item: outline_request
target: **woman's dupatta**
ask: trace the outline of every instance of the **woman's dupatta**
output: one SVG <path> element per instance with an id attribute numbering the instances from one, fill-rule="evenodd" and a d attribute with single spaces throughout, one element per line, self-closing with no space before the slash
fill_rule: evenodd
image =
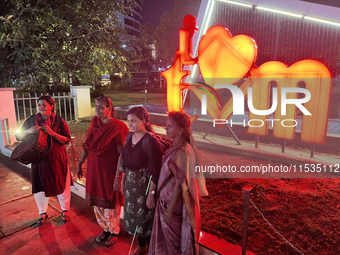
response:
<path id="1" fill-rule="evenodd" d="M 39 126 L 47 126 L 51 127 L 54 124 L 56 115 L 53 111 L 50 116 L 46 119 L 42 119 L 42 117 L 41 113 L 37 113 L 35 116 L 35 124 Z"/>
<path id="2" fill-rule="evenodd" d="M 124 138 L 129 131 L 125 124 L 120 121 L 113 119 L 106 123 L 102 123 L 102 121 L 96 115 L 92 120 L 89 128 L 87 134 L 85 145 L 86 148 L 92 156 L 97 156 L 104 152 L 110 145 L 112 139 L 120 133 L 124 133 Z"/>

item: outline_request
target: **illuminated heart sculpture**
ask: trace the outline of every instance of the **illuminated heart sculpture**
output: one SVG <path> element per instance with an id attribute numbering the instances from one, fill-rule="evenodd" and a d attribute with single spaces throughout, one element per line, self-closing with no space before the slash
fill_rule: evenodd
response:
<path id="1" fill-rule="evenodd" d="M 315 60 L 302 60 L 289 67 L 279 61 L 271 61 L 263 64 L 258 68 L 254 65 L 257 55 L 257 45 L 253 39 L 245 35 L 238 35 L 233 37 L 227 29 L 221 26 L 215 26 L 209 29 L 199 43 L 198 58 L 193 58 L 191 44 L 195 26 L 185 27 L 180 36 L 180 50 L 176 51 L 176 55 L 173 65 L 167 71 L 160 73 L 167 79 L 167 103 L 169 111 L 183 111 L 182 96 L 182 89 L 190 88 L 200 100 L 204 97 L 207 111 L 211 118 L 225 120 L 233 114 L 244 114 L 243 100 L 248 96 L 248 92 L 253 94 L 248 99 L 248 107 L 252 106 L 252 110 L 261 116 L 250 113 L 248 119 L 265 123 L 269 114 L 275 111 L 275 121 L 282 121 L 274 123 L 273 137 L 288 139 L 294 139 L 295 127 L 287 127 L 283 125 L 283 121 L 296 121 L 296 108 L 293 102 L 297 102 L 297 91 L 308 91 L 309 97 L 302 107 L 302 103 L 296 104 L 311 114 L 304 114 L 302 123 L 301 140 L 310 143 L 324 143 L 326 139 L 329 103 L 331 90 L 331 74 L 325 65 Z M 202 83 L 188 84 L 183 83 L 185 78 L 191 72 L 183 70 L 183 64 L 192 65 L 198 62 L 203 77 L 206 84 Z M 235 92 L 236 98 L 234 103 L 232 97 L 224 106 L 216 90 L 223 87 Z M 274 80 L 277 85 L 277 104 L 269 109 L 270 85 Z M 268 135 L 268 125 L 254 127 L 249 127 L 247 133 L 258 135 Z M 284 88 L 282 104 L 286 112 L 281 112 L 280 90 Z M 243 83 L 236 89 L 234 84 L 243 79 Z M 306 89 L 297 89 L 303 81 Z"/>
<path id="2" fill-rule="evenodd" d="M 202 38 L 199 45 L 198 55 L 199 65 L 200 69 L 205 81 L 205 83 L 213 87 L 216 84 L 220 84 L 223 78 L 229 84 L 233 84 L 235 83 L 244 77 L 246 77 L 256 60 L 257 56 L 257 46 L 255 41 L 251 37 L 244 35 L 239 35 L 232 37 L 232 36 L 228 29 L 221 26 L 212 26 Z"/>

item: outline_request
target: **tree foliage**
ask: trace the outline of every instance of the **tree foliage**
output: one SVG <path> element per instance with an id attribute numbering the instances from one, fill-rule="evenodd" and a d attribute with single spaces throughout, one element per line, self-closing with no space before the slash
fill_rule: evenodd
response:
<path id="1" fill-rule="evenodd" d="M 200 6 L 200 0 L 175 0 L 175 4 L 173 9 L 171 12 L 165 11 L 161 17 L 160 23 L 155 30 L 153 37 L 159 58 L 163 62 L 165 66 L 172 64 L 174 59 L 176 50 L 179 48 L 179 30 L 183 25 L 183 19 L 188 13 L 196 17 Z"/>
<path id="2" fill-rule="evenodd" d="M 125 0 L 10 0 L 2 0 L 0 4 L 0 58 L 3 63 L 0 67 L 0 77 L 2 84 L 30 75 L 32 79 L 39 81 L 44 77 L 52 77 L 58 79 L 66 77 L 69 72 L 83 84 L 88 84 L 103 73 L 111 73 L 118 69 L 123 72 L 127 72 L 127 61 L 126 52 L 121 47 L 121 39 L 125 31 L 118 24 L 118 12 L 125 13 L 132 7 L 131 1 Z"/>

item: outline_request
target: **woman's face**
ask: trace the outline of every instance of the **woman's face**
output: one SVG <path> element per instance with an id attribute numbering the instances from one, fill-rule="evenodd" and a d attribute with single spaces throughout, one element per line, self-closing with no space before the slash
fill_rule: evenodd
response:
<path id="1" fill-rule="evenodd" d="M 95 112 L 96 116 L 100 118 L 110 117 L 111 111 L 110 113 L 110 108 L 105 105 L 105 102 L 101 101 L 103 100 L 98 100 L 97 102 L 96 100 L 96 105 Z"/>
<path id="2" fill-rule="evenodd" d="M 41 113 L 43 117 L 47 117 L 51 115 L 52 111 L 52 107 L 49 103 L 48 104 L 46 100 L 39 100 L 38 103 L 38 109 L 40 113 Z"/>
<path id="3" fill-rule="evenodd" d="M 129 114 L 128 116 L 127 114 L 128 125 L 130 129 L 131 132 L 138 132 L 142 130 L 144 126 L 145 121 L 140 120 L 135 114 Z"/>
<path id="4" fill-rule="evenodd" d="M 174 118 L 168 117 L 166 121 L 166 126 L 165 131 L 166 129 L 166 134 L 169 138 L 173 138 L 180 137 L 183 131 L 183 128 L 180 128 L 177 124 L 173 119 Z"/>

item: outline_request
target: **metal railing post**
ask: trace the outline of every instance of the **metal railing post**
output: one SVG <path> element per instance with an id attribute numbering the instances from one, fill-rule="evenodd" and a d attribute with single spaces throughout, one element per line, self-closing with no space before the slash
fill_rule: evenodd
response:
<path id="1" fill-rule="evenodd" d="M 310 158 L 313 158 L 314 157 L 315 147 L 315 143 L 313 143 L 311 149 L 310 154 Z"/>
<path id="2" fill-rule="evenodd" d="M 256 135 L 255 144 L 255 148 L 258 148 L 259 142 L 259 135 Z"/>
<path id="3" fill-rule="evenodd" d="M 249 195 L 252 188 L 247 186 L 245 186 L 244 188 L 243 186 L 244 199 L 243 218 L 243 225 L 242 244 L 242 255 L 246 255 L 247 243 L 247 237 L 248 225 L 249 207 Z"/>

